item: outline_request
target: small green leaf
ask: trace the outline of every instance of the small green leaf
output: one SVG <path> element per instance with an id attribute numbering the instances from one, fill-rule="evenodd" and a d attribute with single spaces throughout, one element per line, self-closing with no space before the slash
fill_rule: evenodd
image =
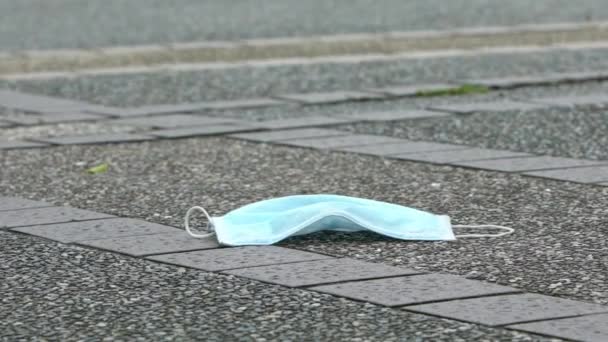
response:
<path id="1" fill-rule="evenodd" d="M 86 170 L 87 173 L 91 174 L 95 174 L 104 173 L 108 171 L 109 166 L 107 163 L 104 163 L 97 165 Z"/>

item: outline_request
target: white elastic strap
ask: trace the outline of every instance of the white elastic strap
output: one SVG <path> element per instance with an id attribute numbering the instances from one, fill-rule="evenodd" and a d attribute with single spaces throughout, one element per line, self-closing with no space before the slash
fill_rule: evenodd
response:
<path id="1" fill-rule="evenodd" d="M 454 235 L 458 238 L 470 238 L 491 237 L 499 237 L 504 236 L 510 234 L 514 232 L 513 228 L 503 226 L 495 225 L 453 225 L 452 228 L 489 228 L 503 230 L 503 232 L 494 234 L 470 234 Z"/>
<path id="2" fill-rule="evenodd" d="M 212 220 L 210 216 L 204 208 L 199 206 L 194 206 L 188 210 L 185 216 L 185 228 L 189 235 L 195 238 L 206 238 L 214 235 L 213 229 L 213 225 Z M 205 234 L 197 234 L 192 231 L 190 227 L 190 216 L 195 210 L 199 210 L 206 216 L 208 220 L 206 230 L 212 232 Z"/>

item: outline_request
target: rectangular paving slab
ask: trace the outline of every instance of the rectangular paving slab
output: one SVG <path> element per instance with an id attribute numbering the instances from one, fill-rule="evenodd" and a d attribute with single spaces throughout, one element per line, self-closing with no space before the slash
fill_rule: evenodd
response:
<path id="1" fill-rule="evenodd" d="M 260 128 L 255 126 L 239 124 L 212 124 L 214 125 L 199 126 L 195 127 L 171 129 L 166 129 L 146 132 L 147 134 L 162 138 L 180 138 L 198 136 L 205 136 L 226 134 L 228 133 L 243 132 L 260 130 Z"/>
<path id="2" fill-rule="evenodd" d="M 587 167 L 575 168 L 528 172 L 524 173 L 526 175 L 551 179 L 583 183 L 595 183 L 608 181 L 608 166 L 593 166 Z"/>
<path id="3" fill-rule="evenodd" d="M 265 282 L 292 287 L 299 287 L 326 284 L 338 282 L 379 278 L 395 276 L 419 274 L 423 272 L 381 264 L 364 262 L 357 260 L 345 258 L 331 259 L 258 267 L 245 268 L 227 271 L 225 273 L 231 274 Z"/>
<path id="4" fill-rule="evenodd" d="M 432 106 L 428 109 L 433 110 L 457 114 L 469 114 L 479 112 L 523 112 L 544 109 L 551 107 L 551 105 L 546 104 L 534 103 L 518 102 L 505 100 L 505 101 L 478 103 L 456 104 L 451 104 Z"/>
<path id="5" fill-rule="evenodd" d="M 269 129 L 284 129 L 289 128 L 308 127 L 328 125 L 344 124 L 357 120 L 352 120 L 339 118 L 335 118 L 327 116 L 307 116 L 307 117 L 284 119 L 273 120 L 258 122 L 254 125 Z"/>
<path id="6" fill-rule="evenodd" d="M 172 227 L 171 227 L 139 220 L 127 218 L 111 218 L 107 219 L 79 222 L 73 222 L 24 227 L 12 229 L 12 230 L 46 238 L 64 243 L 70 243 L 89 240 L 143 235 L 150 234 L 166 233 L 179 234 L 184 232 Z"/>
<path id="7" fill-rule="evenodd" d="M 480 79 L 475 79 L 459 81 L 460 84 L 467 84 L 483 86 L 493 89 L 508 89 L 526 86 L 553 84 L 564 80 L 565 76 L 557 74 L 549 74 L 547 75 L 530 76 L 510 77 Z"/>
<path id="8" fill-rule="evenodd" d="M 456 150 L 469 149 L 469 146 L 447 144 L 427 142 L 409 141 L 404 140 L 404 141 L 396 143 L 374 145 L 362 146 L 357 146 L 337 148 L 337 150 L 364 154 L 379 155 L 385 156 L 390 155 L 396 155 L 408 153 L 433 152 L 436 151 L 451 151 Z"/>
<path id="9" fill-rule="evenodd" d="M 220 110 L 243 109 L 247 109 L 268 107 L 288 105 L 291 103 L 277 99 L 267 98 L 251 98 L 249 99 L 241 99 L 220 101 L 206 102 L 202 109 L 211 110 Z"/>
<path id="10" fill-rule="evenodd" d="M 91 240 L 79 241 L 78 244 L 138 257 L 147 255 L 173 253 L 216 248 L 220 247 L 217 240 L 214 236 L 207 238 L 194 238 L 182 230 L 172 228 L 173 232 L 147 235 L 126 236 Z"/>
<path id="11" fill-rule="evenodd" d="M 556 106 L 568 107 L 587 106 L 595 106 L 602 107 L 608 104 L 608 95 L 604 94 L 590 94 L 588 95 L 575 95 L 569 96 L 549 97 L 539 98 L 528 100 L 529 102 L 536 103 L 546 104 Z"/>
<path id="12" fill-rule="evenodd" d="M 424 274 L 401 277 L 378 279 L 320 286 L 309 288 L 312 290 L 387 306 L 399 306 L 454 299 L 509 293 L 522 292 L 513 288 L 463 278 L 458 276 L 441 274 Z"/>
<path id="13" fill-rule="evenodd" d="M 53 206 L 50 204 L 45 202 L 37 201 L 15 197 L 0 196 L 0 211 L 18 210 L 21 209 L 33 208 L 48 207 Z"/>
<path id="14" fill-rule="evenodd" d="M 486 149 L 478 148 L 472 148 L 468 149 L 463 149 L 447 151 L 428 152 L 420 153 L 410 153 L 394 155 L 394 158 L 414 161 L 418 161 L 442 164 L 448 164 L 457 162 L 504 158 L 532 156 L 532 155 L 526 153 L 501 150 Z"/>
<path id="15" fill-rule="evenodd" d="M 234 134 L 229 136 L 235 138 L 254 141 L 265 142 L 279 141 L 302 138 L 313 138 L 337 136 L 343 136 L 351 134 L 349 132 L 319 128 L 305 128 L 303 129 L 293 129 L 247 133 Z"/>
<path id="16" fill-rule="evenodd" d="M 20 149 L 33 148 L 49 147 L 50 145 L 49 144 L 34 142 L 25 141 L 17 140 L 10 140 L 8 141 L 4 140 L 0 140 L 0 150 Z"/>
<path id="17" fill-rule="evenodd" d="M 114 217 L 111 215 L 94 212 L 81 209 L 66 207 L 46 207 L 40 208 L 23 209 L 14 211 L 4 211 L 0 212 L 0 228 L 12 228 L 26 226 L 40 225 L 67 222 L 93 220 Z"/>
<path id="18" fill-rule="evenodd" d="M 37 138 L 32 140 L 39 142 L 61 145 L 86 144 L 100 144 L 113 143 L 134 142 L 138 142 L 150 140 L 154 140 L 155 138 L 147 135 L 124 133 L 111 133 L 109 134 L 96 134 L 77 136 L 71 136 L 48 138 Z"/>
<path id="19" fill-rule="evenodd" d="M 72 122 L 105 120 L 107 118 L 100 115 L 77 112 L 60 112 L 62 113 L 38 114 L 20 114 L 6 115 L 5 120 L 13 123 L 23 125 L 33 125 L 48 124 Z"/>
<path id="20" fill-rule="evenodd" d="M 579 315 L 608 312 L 608 306 L 593 304 L 537 294 L 515 294 L 457 300 L 445 302 L 408 306 L 406 310 L 458 320 L 493 326 L 506 325 L 537 320 L 545 320 Z"/>
<path id="21" fill-rule="evenodd" d="M 490 170 L 509 172 L 516 172 L 554 169 L 579 167 L 608 164 L 608 161 L 599 161 L 580 159 L 545 156 L 536 156 L 532 157 L 514 158 L 502 159 L 498 159 L 478 161 L 473 161 L 455 162 L 454 165 L 463 166 L 481 169 Z"/>
<path id="22" fill-rule="evenodd" d="M 406 96 L 415 96 L 422 92 L 437 91 L 452 89 L 459 87 L 452 84 L 439 83 L 437 84 L 421 84 L 405 85 L 366 89 L 369 91 L 397 97 Z"/>
<path id="23" fill-rule="evenodd" d="M 28 112 L 42 113 L 47 112 L 53 112 L 67 110 L 76 110 L 88 104 L 82 102 L 66 99 L 52 97 L 41 95 L 30 94 L 8 90 L 0 90 L 0 107 L 10 108 Z"/>
<path id="24" fill-rule="evenodd" d="M 176 265 L 209 271 L 218 271 L 250 267 L 291 263 L 298 263 L 303 261 L 327 259 L 332 257 L 324 255 L 291 249 L 275 246 L 246 246 L 244 247 L 237 247 L 216 249 L 182 253 L 160 255 L 148 257 L 147 259 Z"/>
<path id="25" fill-rule="evenodd" d="M 234 122 L 236 121 L 235 119 L 227 118 L 208 117 L 200 115 L 175 114 L 171 115 L 161 115 L 150 117 L 140 117 L 119 119 L 110 121 L 111 124 L 128 125 L 132 126 L 156 128 L 171 128 L 186 127 L 210 125 L 223 124 Z"/>
<path id="26" fill-rule="evenodd" d="M 384 97 L 379 94 L 351 91 L 334 91 L 332 92 L 309 93 L 295 94 L 287 94 L 274 96 L 278 99 L 293 101 L 298 103 L 311 105 L 314 104 L 319 104 L 343 102 L 352 100 L 356 100 L 379 99 Z"/>
<path id="27" fill-rule="evenodd" d="M 508 326 L 508 328 L 519 330 L 527 332 L 578 341 L 595 342 L 604 342 L 608 341 L 608 314 L 599 314 L 577 317 L 543 321 Z"/>
<path id="28" fill-rule="evenodd" d="M 416 109 L 407 109 L 409 110 L 376 112 L 346 114 L 334 115 L 337 117 L 354 121 L 389 121 L 408 120 L 425 118 L 442 117 L 449 116 L 449 113 L 429 111 L 430 110 Z"/>
<path id="29" fill-rule="evenodd" d="M 310 139 L 297 139 L 280 141 L 279 143 L 293 146 L 308 147 L 322 149 L 333 149 L 350 146 L 359 146 L 392 143 L 402 142 L 403 140 L 397 138 L 375 135 L 354 134 L 350 135 L 331 137 L 326 137 Z"/>

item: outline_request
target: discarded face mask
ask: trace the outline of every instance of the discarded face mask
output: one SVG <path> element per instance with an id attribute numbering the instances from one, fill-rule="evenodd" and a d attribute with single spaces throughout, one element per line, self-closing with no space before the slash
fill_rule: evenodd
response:
<path id="1" fill-rule="evenodd" d="M 497 237 L 513 233 L 513 228 L 493 225 L 470 226 L 466 225 L 452 225 L 448 216 L 434 214 L 398 205 L 372 200 L 335 195 L 300 195 L 269 199 L 244 206 L 219 217 L 210 217 L 204 208 L 196 206 L 189 209 L 185 217 L 185 228 L 190 235 L 197 238 L 205 238 L 216 234 L 218 242 L 223 245 L 235 246 L 246 245 L 270 245 L 291 236 L 302 235 L 324 230 L 351 232 L 367 230 L 397 239 L 408 240 L 429 240 L 433 241 L 448 240 L 464 237 Z M 211 233 L 197 234 L 190 229 L 190 217 L 195 210 L 203 211 L 208 220 L 207 229 Z M 491 228 L 504 231 L 496 234 L 478 234 L 454 235 L 453 228 Z"/>

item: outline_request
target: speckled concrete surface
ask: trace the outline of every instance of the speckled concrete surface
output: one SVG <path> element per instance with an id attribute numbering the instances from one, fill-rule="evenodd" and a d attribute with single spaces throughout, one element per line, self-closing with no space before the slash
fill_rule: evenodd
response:
<path id="1" fill-rule="evenodd" d="M 269 340 L 332 341 L 348 339 L 354 341 L 383 340 L 390 341 L 417 340 L 456 341 L 484 340 L 501 341 L 541 341 L 545 339 L 533 335 L 434 318 L 347 300 L 308 291 L 289 289 L 233 277 L 186 269 L 84 248 L 59 244 L 21 235 L 0 232 L 0 259 L 1 293 L 0 304 L 0 340 L 10 341 L 23 340 L 144 340 L 148 341 L 189 340 L 224 341 L 228 340 L 259 341 Z"/>
<path id="2" fill-rule="evenodd" d="M 376 157 L 290 148 L 213 138 L 181 140 L 110 146 L 76 146 L 37 150 L 3 152 L 0 156 L 0 193 L 70 205 L 179 226 L 186 209 L 193 205 L 204 205 L 212 215 L 219 215 L 237 207 L 258 200 L 281 195 L 315 193 L 335 193 L 377 199 L 450 215 L 454 223 L 463 224 L 491 223 L 511 226 L 517 230 L 513 235 L 494 239 L 466 239 L 453 242 L 409 242 L 392 240 L 369 234 L 321 234 L 291 239 L 287 246 L 432 271 L 446 272 L 508 285 L 524 290 L 608 305 L 607 280 L 608 248 L 605 229 L 608 188 L 531 178 L 513 175 L 380 159 Z M 110 160 L 109 172 L 96 175 L 84 174 L 85 167 Z"/>
<path id="3" fill-rule="evenodd" d="M 0 87 L 18 88 L 26 92 L 39 93 L 116 106 L 129 106 L 191 102 L 206 100 L 239 99 L 289 93 L 337 90 L 353 90 L 388 86 L 394 84 L 417 84 L 455 80 L 512 76 L 524 76 L 556 72 L 608 70 L 608 49 L 594 50 L 563 51 L 548 53 L 513 54 L 406 60 L 341 64 L 327 64 L 296 66 L 278 66 L 206 71 L 170 72 L 112 76 L 91 76 L 72 79 L 56 79 L 45 81 L 0 82 Z"/>
<path id="4" fill-rule="evenodd" d="M 164 1 L 160 0 L 136 1 L 112 0 L 92 0 L 85 3 L 77 0 L 34 0 L 20 1 L 2 0 L 0 4 L 0 47 L 4 50 L 95 47 L 112 45 L 157 44 L 187 41 L 216 40 L 231 40 L 262 37 L 278 37 L 343 33 L 382 32 L 393 30 L 408 30 L 445 29 L 475 26 L 488 26 L 554 22 L 600 20 L 608 18 L 608 10 L 601 0 L 580 0 L 575 3 L 567 0 L 539 0 L 532 3 L 524 0 L 503 1 L 471 0 L 454 0 L 447 2 L 442 0 L 412 1 L 388 0 L 375 1 L 363 0 L 321 0 L 299 1 L 269 0 L 207 1 L 185 0 Z"/>

